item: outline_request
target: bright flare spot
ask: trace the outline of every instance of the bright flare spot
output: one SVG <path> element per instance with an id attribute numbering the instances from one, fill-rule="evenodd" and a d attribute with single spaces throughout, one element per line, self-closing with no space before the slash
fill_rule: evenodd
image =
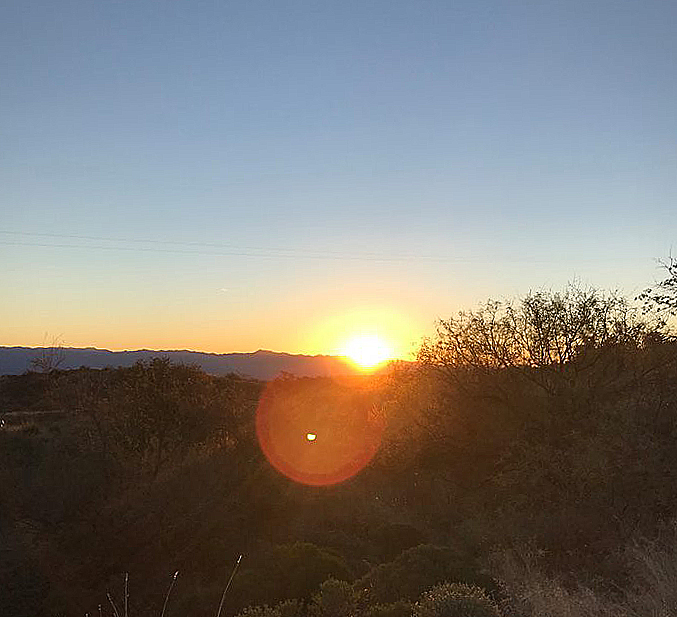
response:
<path id="1" fill-rule="evenodd" d="M 316 439 L 317 435 L 313 433 L 307 433 L 306 438 L 307 440 L 312 442 L 313 441 Z"/>
<path id="2" fill-rule="evenodd" d="M 393 357 L 393 350 L 386 342 L 376 335 L 359 335 L 350 339 L 346 344 L 344 348 L 344 355 L 361 368 L 366 370 L 371 369 L 385 362 Z"/>

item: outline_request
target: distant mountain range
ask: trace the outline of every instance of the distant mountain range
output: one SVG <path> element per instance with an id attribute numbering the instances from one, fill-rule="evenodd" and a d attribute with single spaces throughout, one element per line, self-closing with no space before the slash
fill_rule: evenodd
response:
<path id="1" fill-rule="evenodd" d="M 167 357 L 174 362 L 197 365 L 208 374 L 223 375 L 232 373 L 264 380 L 271 379 L 285 372 L 300 376 L 335 376 L 356 374 L 357 370 L 344 358 L 337 356 L 318 355 L 314 356 L 290 354 L 261 350 L 251 353 L 237 353 L 219 354 L 180 350 L 157 350 L 114 351 L 92 348 L 63 348 L 63 361 L 59 364 L 58 369 L 71 369 L 83 366 L 93 368 L 130 366 L 139 360 L 146 360 L 156 357 Z M 45 348 L 13 347 L 0 346 L 0 374 L 21 374 L 31 368 L 31 360 L 39 355 Z"/>

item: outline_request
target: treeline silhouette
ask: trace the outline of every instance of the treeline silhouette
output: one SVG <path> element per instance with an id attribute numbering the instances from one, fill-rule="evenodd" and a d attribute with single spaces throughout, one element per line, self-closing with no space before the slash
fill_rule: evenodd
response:
<path id="1" fill-rule="evenodd" d="M 437 334 L 422 344 L 416 364 L 394 364 L 386 374 L 342 379 L 285 377 L 270 384 L 231 375 L 219 378 L 161 358 L 118 369 L 32 372 L 0 378 L 0 406 L 0 613 L 10 615 L 74 615 L 112 613 L 105 594 L 121 599 L 124 574 L 129 573 L 130 615 L 158 614 L 174 571 L 180 571 L 165 615 L 214 615 L 233 564 L 240 553 L 245 556 L 225 599 L 223 614 L 247 617 L 422 617 L 628 615 L 672 614 L 677 608 L 677 545 L 673 527 L 677 514 L 677 343 L 665 320 L 673 306 L 670 286 L 642 298 L 647 304 L 639 309 L 621 297 L 571 285 L 562 292 L 534 293 L 513 302 L 492 302 L 439 323 Z M 352 401 L 384 416 L 386 426 L 379 452 L 357 476 L 333 486 L 315 487 L 294 483 L 271 467 L 257 444 L 255 420 L 258 401 L 277 387 L 302 393 L 293 400 Z"/>

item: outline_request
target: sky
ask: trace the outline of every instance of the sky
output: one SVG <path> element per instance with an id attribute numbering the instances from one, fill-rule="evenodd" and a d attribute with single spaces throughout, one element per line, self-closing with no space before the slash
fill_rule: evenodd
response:
<path id="1" fill-rule="evenodd" d="M 655 259 L 667 258 L 677 242 L 677 3 L 657 0 L 287 1 L 10 1 L 0 7 L 0 344 L 37 346 L 57 338 L 67 345 L 125 349 L 190 349 L 224 353 L 262 348 L 295 353 L 335 353 L 353 333 L 375 334 L 391 341 L 396 354 L 405 358 L 440 319 L 491 298 L 515 297 L 538 289 L 560 289 L 572 280 L 632 296 L 662 277 Z"/>

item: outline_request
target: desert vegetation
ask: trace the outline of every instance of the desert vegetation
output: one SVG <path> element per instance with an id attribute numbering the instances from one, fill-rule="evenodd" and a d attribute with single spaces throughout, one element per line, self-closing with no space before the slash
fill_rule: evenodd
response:
<path id="1" fill-rule="evenodd" d="M 276 389 L 305 393 L 368 405 L 386 420 L 379 452 L 360 473 L 342 483 L 319 487 L 294 483 L 269 465 L 256 441 L 256 408 L 269 384 L 233 375 L 218 377 L 159 358 L 127 368 L 62 370 L 43 361 L 48 370 L 0 378 L 0 395 L 0 610 L 1 614 L 42 616 L 114 614 L 113 604 L 132 615 L 226 615 L 244 617 L 548 617 L 673 615 L 677 612 L 677 343 L 667 321 L 674 309 L 674 263 L 667 279 L 637 302 L 572 284 L 561 292 L 537 292 L 513 301 L 493 301 L 438 323 L 437 335 L 422 343 L 417 362 L 394 364 L 388 372 L 343 380 L 284 377 Z M 224 598 L 222 593 L 240 554 L 244 556 Z"/>

